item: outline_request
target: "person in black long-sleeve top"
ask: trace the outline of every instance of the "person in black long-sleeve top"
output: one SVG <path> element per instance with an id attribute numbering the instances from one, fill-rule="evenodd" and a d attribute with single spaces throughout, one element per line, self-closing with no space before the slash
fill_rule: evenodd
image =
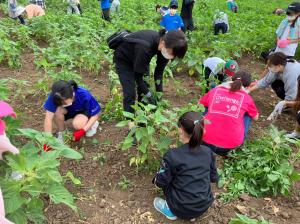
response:
<path id="1" fill-rule="evenodd" d="M 177 218 L 192 220 L 202 215 L 212 204 L 214 199 L 210 183 L 219 181 L 215 164 L 215 156 L 211 150 L 205 146 L 201 145 L 202 141 L 204 122 L 203 117 L 198 112 L 188 112 L 181 116 L 178 122 L 180 140 L 184 145 L 176 149 L 171 150 L 166 153 L 163 158 L 160 169 L 154 180 L 155 185 L 163 190 L 166 200 L 159 198 L 154 198 L 154 207 L 163 214 L 170 220 L 176 220 Z"/>
<path id="2" fill-rule="evenodd" d="M 188 30 L 193 31 L 195 29 L 193 19 L 192 13 L 195 1 L 196 0 L 183 0 L 182 4 L 181 15 L 182 18 L 185 26 L 184 28 L 184 32 L 186 32 Z"/>
<path id="3" fill-rule="evenodd" d="M 149 75 L 149 67 L 151 59 L 157 54 L 156 68 L 155 69 L 154 76 L 157 92 L 163 92 L 163 73 L 168 61 L 176 57 L 183 58 L 187 50 L 187 41 L 184 34 L 180 31 L 176 30 L 166 33 L 164 29 L 159 32 L 150 30 L 142 30 L 130 34 L 130 40 L 140 40 L 138 41 L 126 41 L 126 39 L 116 48 L 114 55 L 114 61 L 116 68 L 123 90 L 123 105 L 125 111 L 133 113 L 135 111 L 131 106 L 135 104 L 136 94 L 136 86 L 137 84 L 138 100 L 140 101 L 146 98 L 148 103 L 155 104 L 155 101 L 149 89 L 148 85 L 144 80 L 145 77 Z"/>

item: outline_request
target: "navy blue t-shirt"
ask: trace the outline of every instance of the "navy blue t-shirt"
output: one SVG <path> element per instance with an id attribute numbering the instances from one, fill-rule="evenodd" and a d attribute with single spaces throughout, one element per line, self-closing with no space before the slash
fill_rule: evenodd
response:
<path id="1" fill-rule="evenodd" d="M 177 30 L 183 27 L 184 27 L 183 21 L 180 15 L 177 14 L 173 15 L 168 14 L 164 16 L 163 15 L 160 25 L 164 27 L 165 27 L 166 31 Z"/>
<path id="2" fill-rule="evenodd" d="M 101 108 L 99 104 L 93 95 L 87 90 L 83 88 L 79 87 L 75 90 L 75 100 L 74 100 L 72 105 L 65 108 L 66 109 L 69 116 L 74 116 L 78 114 L 78 112 L 83 112 L 89 117 L 96 115 L 101 112 Z M 47 100 L 44 105 L 44 109 L 53 113 L 55 113 L 57 109 L 58 106 L 54 103 L 52 94 L 50 94 Z"/>

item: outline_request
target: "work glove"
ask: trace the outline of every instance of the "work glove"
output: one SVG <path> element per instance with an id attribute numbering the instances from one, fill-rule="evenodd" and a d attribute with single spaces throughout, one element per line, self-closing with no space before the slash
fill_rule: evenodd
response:
<path id="1" fill-rule="evenodd" d="M 46 144 L 43 145 L 43 149 L 46 153 L 47 152 L 52 150 L 52 148 Z"/>
<path id="2" fill-rule="evenodd" d="M 147 100 L 147 102 L 148 104 L 157 105 L 157 101 L 156 100 L 152 95 L 150 91 L 145 95 L 145 96 Z"/>
<path id="3" fill-rule="evenodd" d="M 81 137 L 83 137 L 86 133 L 87 132 L 83 129 L 81 129 L 79 130 L 74 132 L 73 135 L 73 141 L 76 142 L 80 141 Z"/>
<path id="4" fill-rule="evenodd" d="M 285 102 L 286 101 L 280 101 L 275 107 L 273 111 L 269 116 L 267 119 L 268 120 L 273 120 L 277 119 L 277 116 L 281 114 L 283 109 L 286 107 Z"/>
<path id="5" fill-rule="evenodd" d="M 282 39 L 277 41 L 277 46 L 280 48 L 284 48 L 288 45 L 290 44 L 290 40 L 286 39 Z"/>

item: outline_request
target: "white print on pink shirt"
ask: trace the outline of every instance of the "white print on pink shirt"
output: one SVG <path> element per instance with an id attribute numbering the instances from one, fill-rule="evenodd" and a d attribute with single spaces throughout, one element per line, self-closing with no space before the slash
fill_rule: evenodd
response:
<path id="1" fill-rule="evenodd" d="M 219 88 L 215 91 L 212 102 L 210 106 L 210 113 L 213 113 L 226 115 L 234 118 L 238 118 L 244 98 L 243 94 L 238 92 L 232 93 L 231 93 L 226 89 L 221 89 Z"/>

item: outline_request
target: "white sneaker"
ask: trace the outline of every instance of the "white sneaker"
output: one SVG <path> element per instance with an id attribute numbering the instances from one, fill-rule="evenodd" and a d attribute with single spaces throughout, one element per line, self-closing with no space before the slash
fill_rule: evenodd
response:
<path id="1" fill-rule="evenodd" d="M 94 136 L 97 132 L 97 129 L 99 125 L 99 123 L 97 120 L 93 125 L 86 133 L 86 137 L 90 137 Z"/>
<path id="2" fill-rule="evenodd" d="M 57 140 L 62 144 L 64 144 L 63 132 L 58 132 L 57 135 Z"/>
<path id="3" fill-rule="evenodd" d="M 287 134 L 284 136 L 287 138 L 296 139 L 300 139 L 300 133 L 295 131 L 291 132 L 293 133 Z"/>

